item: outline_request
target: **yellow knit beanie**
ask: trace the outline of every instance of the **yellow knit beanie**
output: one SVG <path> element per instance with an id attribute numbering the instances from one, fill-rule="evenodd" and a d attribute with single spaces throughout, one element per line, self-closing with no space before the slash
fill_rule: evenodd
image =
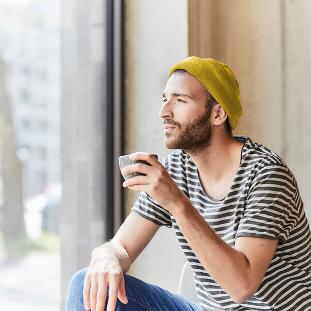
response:
<path id="1" fill-rule="evenodd" d="M 231 129 L 236 127 L 238 120 L 242 113 L 242 107 L 240 101 L 240 96 L 239 85 L 231 69 L 226 65 L 212 58 L 203 58 L 192 56 L 176 63 L 171 69 L 169 75 L 170 76 L 177 70 L 181 69 L 186 71 L 200 81 L 207 90 L 223 108 L 228 116 Z"/>

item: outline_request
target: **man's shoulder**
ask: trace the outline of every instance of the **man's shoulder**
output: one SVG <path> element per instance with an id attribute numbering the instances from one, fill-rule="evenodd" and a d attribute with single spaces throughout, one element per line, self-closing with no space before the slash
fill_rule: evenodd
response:
<path id="1" fill-rule="evenodd" d="M 167 169 L 168 169 L 172 167 L 183 169 L 185 166 L 189 161 L 189 156 L 187 153 L 180 149 L 177 149 L 172 152 L 164 157 L 163 156 L 162 163 Z"/>
<path id="2" fill-rule="evenodd" d="M 267 173 L 268 171 L 273 172 L 279 172 L 283 174 L 283 176 L 288 176 L 291 180 L 295 182 L 295 178 L 293 174 L 283 159 L 275 152 L 268 147 L 262 144 L 253 141 L 247 137 L 245 142 L 243 159 L 245 166 L 252 166 L 253 172 L 262 173 Z"/>
<path id="3" fill-rule="evenodd" d="M 250 138 L 248 137 L 244 137 L 245 141 L 242 152 L 242 157 L 247 161 L 251 161 L 256 163 L 261 162 L 263 166 L 264 165 L 268 166 L 271 165 L 282 166 L 287 167 L 286 163 L 284 161 L 278 154 L 268 147 L 260 143 L 258 143 L 254 141 Z"/>

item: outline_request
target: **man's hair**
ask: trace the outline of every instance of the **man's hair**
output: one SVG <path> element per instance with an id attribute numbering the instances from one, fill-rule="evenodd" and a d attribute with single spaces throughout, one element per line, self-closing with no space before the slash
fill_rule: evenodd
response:
<path id="1" fill-rule="evenodd" d="M 211 95 L 205 87 L 204 86 L 206 97 L 206 105 L 207 111 L 210 111 L 214 105 L 218 104 L 218 103 L 215 98 Z M 231 136 L 232 136 L 232 131 L 229 120 L 228 116 L 227 114 L 227 118 L 224 124 L 225 129 L 228 135 Z M 183 73 L 190 74 L 185 70 L 181 69 L 177 69 L 174 73 Z"/>

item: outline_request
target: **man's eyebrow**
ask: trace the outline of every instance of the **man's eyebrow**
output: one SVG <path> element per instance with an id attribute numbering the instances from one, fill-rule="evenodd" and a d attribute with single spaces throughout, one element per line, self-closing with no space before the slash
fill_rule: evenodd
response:
<path id="1" fill-rule="evenodd" d="M 177 93 L 171 93 L 171 96 L 176 97 L 187 97 L 191 99 L 192 99 L 192 96 L 188 95 L 189 94 Z M 166 96 L 165 92 L 164 94 L 163 92 L 163 98 L 167 97 Z"/>

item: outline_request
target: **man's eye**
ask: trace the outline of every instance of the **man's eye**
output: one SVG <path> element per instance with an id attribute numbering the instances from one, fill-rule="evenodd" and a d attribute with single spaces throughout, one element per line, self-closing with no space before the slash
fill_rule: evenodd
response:
<path id="1" fill-rule="evenodd" d="M 166 102 L 168 100 L 165 98 L 163 98 L 163 102 Z"/>
<path id="2" fill-rule="evenodd" d="M 185 103 L 187 102 L 183 100 L 179 98 L 178 97 L 177 102 L 184 103 Z"/>

